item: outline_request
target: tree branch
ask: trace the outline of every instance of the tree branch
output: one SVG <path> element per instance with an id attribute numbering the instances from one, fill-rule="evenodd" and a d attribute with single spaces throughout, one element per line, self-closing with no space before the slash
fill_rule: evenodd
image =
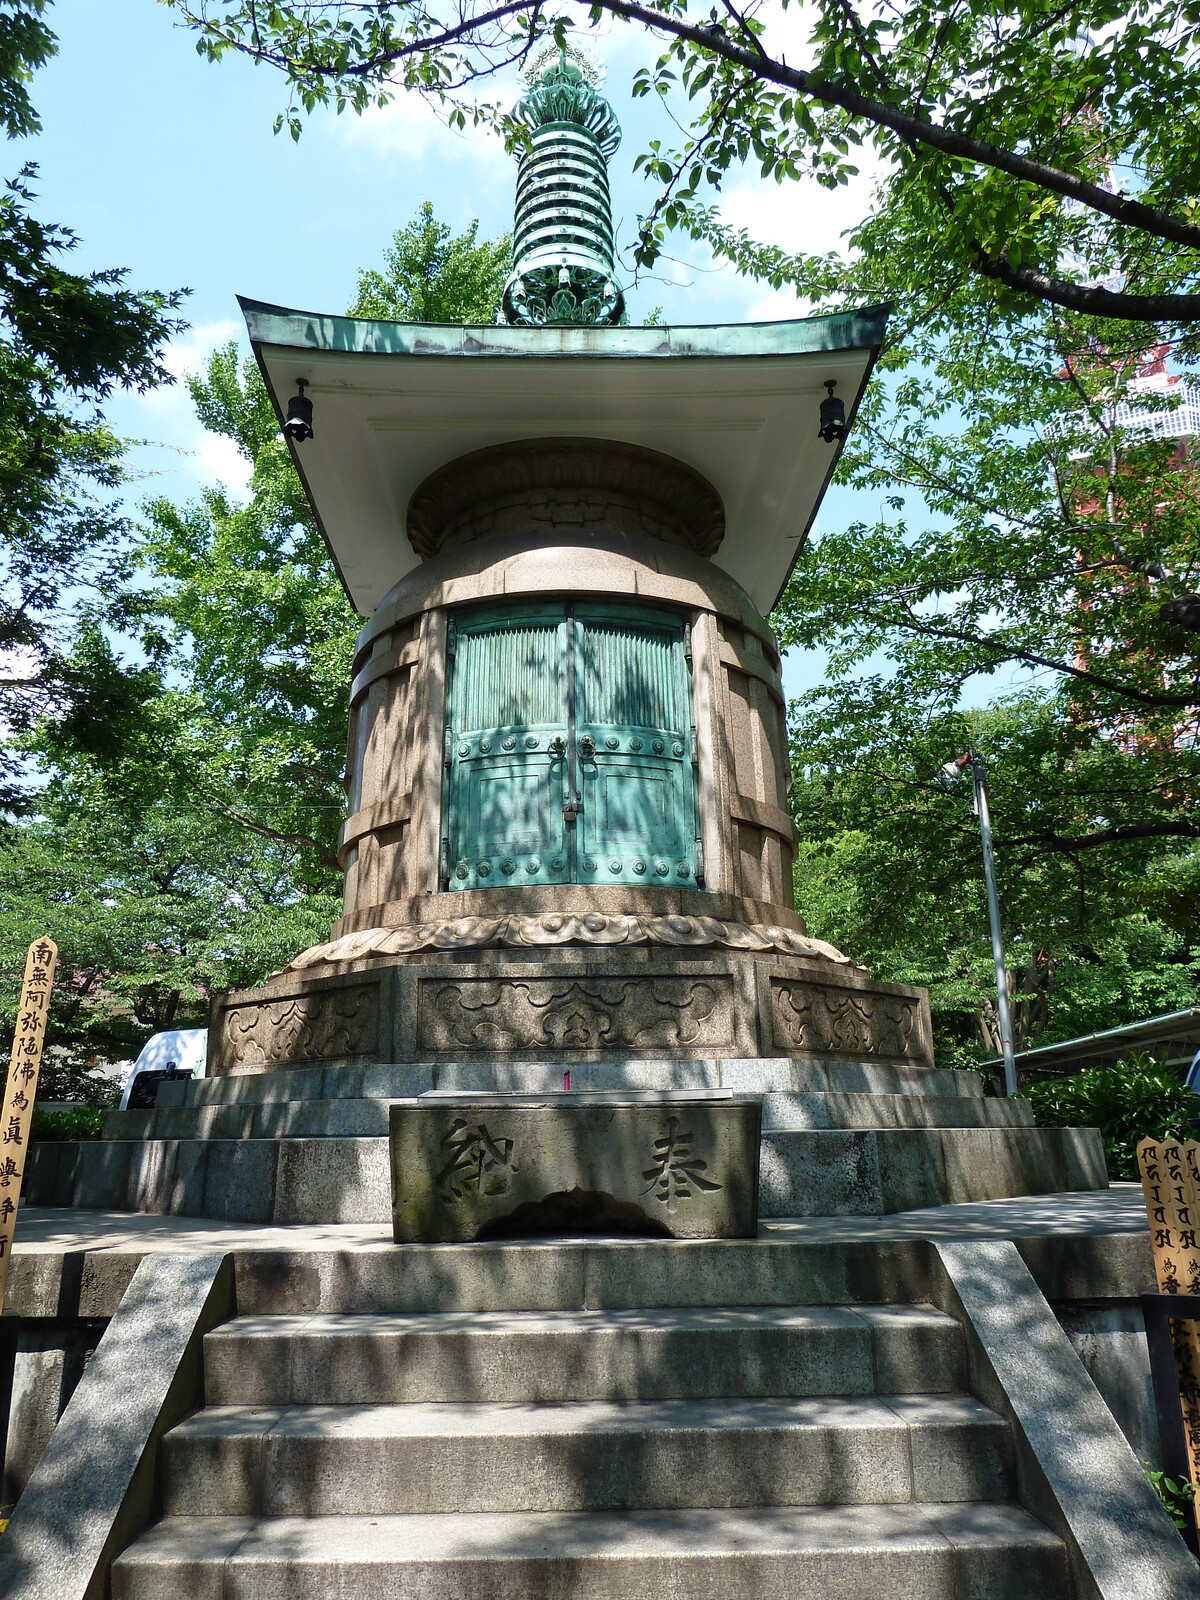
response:
<path id="1" fill-rule="evenodd" d="M 1133 198 L 1119 194 L 1031 156 L 1019 154 L 871 98 L 848 83 L 823 78 L 814 72 L 793 68 L 767 55 L 757 40 L 752 50 L 720 31 L 632 0 L 596 0 L 596 8 L 707 52 L 762 79 L 825 104 L 956 159 L 1002 171 L 1020 181 L 1070 199 L 1121 224 L 1200 252 L 1200 227 Z M 507 0 L 420 38 L 410 39 L 353 64 L 330 65 L 313 59 L 299 59 L 252 44 L 216 27 L 185 2 L 178 9 L 190 21 L 242 53 L 285 69 L 292 78 L 368 77 L 403 60 L 476 38 L 482 30 L 513 15 L 535 10 L 529 0 Z"/>
<path id="2" fill-rule="evenodd" d="M 207 800 L 231 819 L 257 836 L 314 850 L 324 866 L 339 873 L 343 870 L 336 854 L 320 841 L 303 834 L 281 831 L 254 820 L 227 803 L 210 790 L 204 790 Z"/>
<path id="3" fill-rule="evenodd" d="M 1030 666 L 1040 667 L 1082 681 L 1149 709 L 1179 708 L 1192 709 L 1200 704 L 1200 693 L 1185 695 L 1146 692 L 1093 671 L 1038 654 L 1010 643 L 994 644 L 977 634 L 922 622 L 905 605 L 903 618 L 896 625 L 927 637 L 940 638 L 968 645 L 988 654 L 998 663 L 1007 660 L 1016 660 Z"/>
<path id="4" fill-rule="evenodd" d="M 1200 321 L 1200 296 L 1183 294 L 1139 295 L 1071 282 L 1031 267 L 1014 267 L 1002 257 L 989 257 L 983 250 L 976 250 L 975 263 L 981 274 L 1034 297 L 1076 312 L 1110 319 L 1152 323 Z"/>
<path id="5" fill-rule="evenodd" d="M 1045 830 L 997 840 L 997 850 L 1024 845 L 1045 844 L 1062 853 L 1074 854 L 1079 851 L 1116 843 L 1155 838 L 1200 838 L 1200 822 L 1162 819 L 1158 821 L 1112 827 L 1081 836 L 1062 835 L 1052 830 Z"/>

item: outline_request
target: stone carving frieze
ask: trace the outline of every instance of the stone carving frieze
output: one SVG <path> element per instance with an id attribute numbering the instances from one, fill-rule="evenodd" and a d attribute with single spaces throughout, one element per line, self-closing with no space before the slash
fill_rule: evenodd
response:
<path id="1" fill-rule="evenodd" d="M 803 981 L 771 980 L 772 1020 L 777 1044 L 785 1049 L 816 1053 L 836 1052 L 885 1057 L 904 1057 L 920 1055 L 918 1000 L 903 996 L 863 992 L 839 986 L 815 984 Z"/>
<path id="2" fill-rule="evenodd" d="M 374 1056 L 378 1053 L 380 989 L 377 982 L 323 989 L 308 994 L 237 1003 L 226 1010 L 223 1020 L 223 1057 L 229 1063 L 266 1065 L 288 1061 L 313 1061 L 358 1056 Z"/>
<path id="3" fill-rule="evenodd" d="M 728 1046 L 734 1039 L 733 996 L 731 981 L 717 977 L 703 979 L 638 977 L 600 980 L 554 979 L 434 979 L 422 981 L 419 988 L 418 1046 L 436 1052 L 467 1049 L 498 1053 L 519 1050 L 596 1050 L 690 1046 Z"/>
<path id="4" fill-rule="evenodd" d="M 425 950 L 457 951 L 495 946 L 525 948 L 579 945 L 627 946 L 647 943 L 680 948 L 722 948 L 756 952 L 774 952 L 820 959 L 853 968 L 854 962 L 830 945 L 789 928 L 769 925 L 753 926 L 714 918 L 678 915 L 656 916 L 609 915 L 595 912 L 460 918 L 443 922 L 361 930 L 300 953 L 285 970 L 292 972 L 331 964 L 409 954 Z"/>

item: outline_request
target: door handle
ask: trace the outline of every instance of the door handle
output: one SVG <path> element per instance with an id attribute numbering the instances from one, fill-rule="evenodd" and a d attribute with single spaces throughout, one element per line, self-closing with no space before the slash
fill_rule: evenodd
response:
<path id="1" fill-rule="evenodd" d="M 556 756 L 560 756 L 564 754 L 566 749 L 566 742 L 562 735 L 556 735 L 549 740 L 548 749 L 551 754 Z"/>
<path id="2" fill-rule="evenodd" d="M 593 737 L 589 734 L 585 733 L 579 737 L 578 746 L 580 755 L 586 759 L 589 759 L 594 756 L 596 747 Z"/>

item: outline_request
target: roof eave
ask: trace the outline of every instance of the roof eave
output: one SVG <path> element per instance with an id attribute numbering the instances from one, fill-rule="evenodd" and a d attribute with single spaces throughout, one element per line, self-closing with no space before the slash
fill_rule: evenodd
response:
<path id="1" fill-rule="evenodd" d="M 847 427 L 852 426 L 883 344 L 891 306 L 886 303 L 805 318 L 769 322 L 683 326 L 513 328 L 505 325 L 428 324 L 312 314 L 239 296 L 256 359 L 282 428 L 287 397 L 277 392 L 263 352 L 294 350 L 298 355 L 502 361 L 615 360 L 770 361 L 775 358 L 861 352 L 868 358 L 855 394 L 847 396 Z M 841 455 L 843 441 L 830 450 L 828 466 L 780 587 L 768 610 L 778 605 L 805 545 Z M 288 447 L 314 517 L 351 604 L 358 607 L 308 479 L 302 455 L 289 438 Z"/>
<path id="2" fill-rule="evenodd" d="M 867 349 L 879 351 L 892 307 L 888 303 L 805 318 L 756 323 L 673 326 L 520 328 L 503 325 L 428 324 L 312 314 L 239 297 L 252 345 L 269 345 L 313 352 L 391 356 L 552 359 L 586 356 L 614 359 L 763 358 Z"/>

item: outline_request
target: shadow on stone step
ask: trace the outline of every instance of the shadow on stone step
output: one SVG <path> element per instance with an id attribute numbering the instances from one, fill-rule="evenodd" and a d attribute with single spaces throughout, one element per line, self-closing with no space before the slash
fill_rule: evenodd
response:
<path id="1" fill-rule="evenodd" d="M 575 1187 L 570 1190 L 555 1192 L 537 1201 L 525 1201 L 503 1217 L 493 1219 L 482 1226 L 475 1237 L 480 1241 L 540 1237 L 574 1237 L 583 1236 L 673 1238 L 671 1230 L 659 1220 L 652 1218 L 637 1204 L 620 1200 L 608 1193 Z"/>

